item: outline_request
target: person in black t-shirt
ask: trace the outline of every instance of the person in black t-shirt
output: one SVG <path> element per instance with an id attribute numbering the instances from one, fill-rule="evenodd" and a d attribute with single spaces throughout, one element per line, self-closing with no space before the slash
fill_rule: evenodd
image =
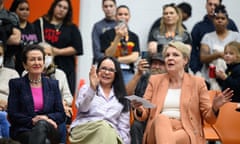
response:
<path id="1" fill-rule="evenodd" d="M 47 14 L 43 16 L 43 22 L 44 36 L 45 42 L 46 42 L 51 45 L 50 48 L 52 48 L 55 57 L 54 61 L 56 65 L 66 73 L 70 90 L 71 90 L 72 95 L 74 95 L 76 87 L 76 71 L 75 56 L 82 55 L 83 53 L 82 38 L 80 32 L 78 28 L 72 21 L 72 13 L 73 15 L 71 1 L 69 0 L 55 0 L 50 7 L 50 8 Z M 42 41 L 40 25 L 40 21 L 39 19 L 34 22 L 34 23 L 38 37 L 39 40 Z"/>

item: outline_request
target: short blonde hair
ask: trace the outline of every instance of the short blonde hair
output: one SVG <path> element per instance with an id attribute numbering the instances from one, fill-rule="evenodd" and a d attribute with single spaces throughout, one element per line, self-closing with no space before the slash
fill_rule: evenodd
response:
<path id="1" fill-rule="evenodd" d="M 171 41 L 168 43 L 169 44 L 165 46 L 163 50 L 163 55 L 165 58 L 166 51 L 168 48 L 169 47 L 173 47 L 175 48 L 182 53 L 183 57 L 188 59 L 188 60 L 190 59 L 190 55 L 191 51 L 189 46 L 180 41 Z"/>

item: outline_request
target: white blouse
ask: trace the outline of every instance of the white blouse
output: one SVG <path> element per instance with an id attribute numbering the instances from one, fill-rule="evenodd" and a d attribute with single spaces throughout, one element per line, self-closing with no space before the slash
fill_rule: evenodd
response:
<path id="1" fill-rule="evenodd" d="M 167 95 L 166 95 L 164 103 L 162 112 L 160 113 L 167 116 L 171 118 L 181 119 L 180 118 L 180 99 L 181 89 L 168 89 Z"/>

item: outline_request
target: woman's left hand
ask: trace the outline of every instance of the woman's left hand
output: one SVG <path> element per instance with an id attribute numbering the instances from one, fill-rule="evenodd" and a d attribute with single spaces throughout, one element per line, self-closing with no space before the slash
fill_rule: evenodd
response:
<path id="1" fill-rule="evenodd" d="M 231 101 L 231 97 L 233 96 L 233 90 L 232 90 L 229 88 L 226 89 L 222 92 L 216 96 L 215 96 L 213 100 L 213 104 L 212 106 L 214 111 L 218 111 L 220 107 L 224 105 L 226 103 Z"/>

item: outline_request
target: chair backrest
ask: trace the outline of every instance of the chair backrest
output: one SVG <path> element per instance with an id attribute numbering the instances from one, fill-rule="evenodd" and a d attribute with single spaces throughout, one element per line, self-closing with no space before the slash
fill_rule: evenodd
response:
<path id="1" fill-rule="evenodd" d="M 79 93 L 75 94 L 74 98 L 73 96 L 72 107 L 72 113 L 73 111 L 72 118 L 72 122 L 76 117 L 77 113 L 77 109 L 75 103 L 75 99 L 76 101 L 77 95 Z M 80 89 L 85 83 L 85 80 L 84 79 L 80 79 L 79 82 L 77 90 L 78 93 Z"/>
<path id="2" fill-rule="evenodd" d="M 220 137 L 217 132 L 213 126 L 213 125 L 208 124 L 205 120 L 204 122 L 204 127 L 203 127 L 205 138 L 207 141 L 221 141 Z M 213 100 L 214 96 L 216 96 L 218 92 L 219 91 L 213 90 L 209 90 L 208 93 L 211 101 Z"/>
<path id="3" fill-rule="evenodd" d="M 235 111 L 236 107 L 237 107 L 237 103 L 234 103 L 231 102 L 227 103 L 221 107 L 219 115 L 217 121 L 213 126 L 219 135 L 221 139 L 222 144 L 240 144 L 240 112 Z"/>

